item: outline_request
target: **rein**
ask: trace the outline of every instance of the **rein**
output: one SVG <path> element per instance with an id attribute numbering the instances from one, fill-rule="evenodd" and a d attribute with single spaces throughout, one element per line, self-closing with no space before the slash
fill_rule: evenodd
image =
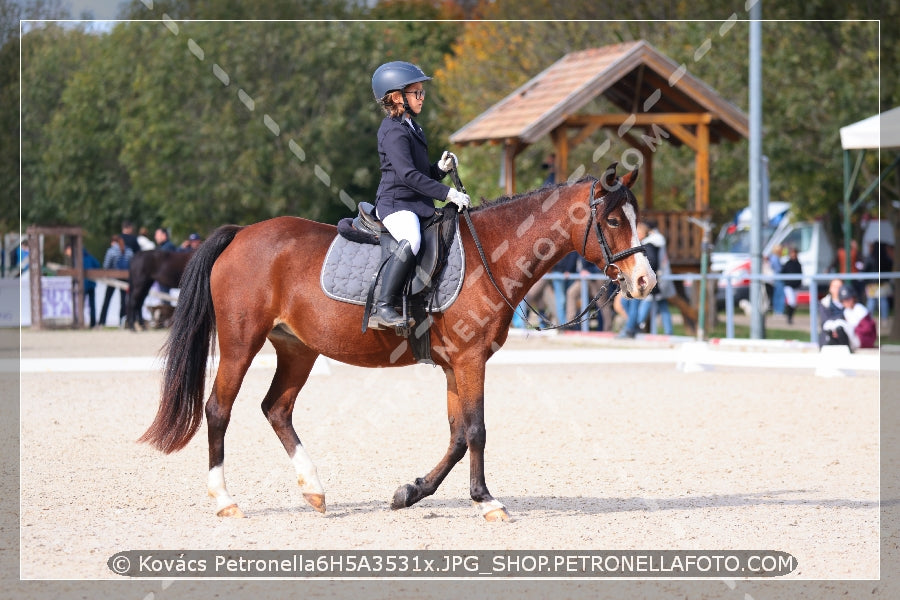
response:
<path id="1" fill-rule="evenodd" d="M 618 267 L 612 263 L 639 252 L 646 252 L 644 246 L 640 245 L 615 254 L 612 254 L 601 228 L 596 221 L 597 206 L 602 202 L 602 198 L 594 198 L 594 192 L 598 179 L 591 186 L 590 197 L 591 219 L 585 231 L 582 254 L 584 255 L 591 222 L 595 224 L 597 237 L 603 254 L 605 265 L 604 273 L 608 280 L 580 313 L 568 322 L 543 327 L 530 325 L 528 321 L 528 315 L 519 312 L 519 307 L 513 305 L 497 283 L 490 268 L 482 245 L 470 216 L 468 206 L 462 210 L 463 214 L 488 277 L 493 286 L 507 305 L 522 318 L 525 327 L 538 331 L 558 329 L 580 324 L 589 319 L 593 309 L 598 310 L 614 299 L 614 293 L 601 306 L 598 302 L 600 297 L 606 293 L 610 282 L 614 279 L 609 273 L 609 268 L 614 268 L 617 275 L 615 279 L 617 284 L 625 280 Z M 459 177 L 456 168 L 449 170 L 450 178 L 457 190 L 463 193 L 467 193 Z M 541 314 L 524 299 L 526 307 L 536 314 Z"/>

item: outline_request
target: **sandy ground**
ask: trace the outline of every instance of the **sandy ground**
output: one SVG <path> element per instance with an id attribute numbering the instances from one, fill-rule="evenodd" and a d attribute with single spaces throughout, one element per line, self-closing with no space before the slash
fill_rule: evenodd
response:
<path id="1" fill-rule="evenodd" d="M 430 470 L 443 454 L 448 443 L 443 373 L 429 366 L 371 370 L 331 364 L 331 374 L 312 376 L 299 398 L 293 421 L 325 484 L 328 513 L 320 516 L 304 503 L 289 461 L 258 407 L 272 373 L 265 369 L 251 369 L 236 403 L 226 442 L 226 470 L 229 490 L 248 517 L 244 519 L 218 519 L 206 490 L 207 452 L 205 426 L 184 451 L 166 456 L 135 442 L 157 412 L 159 373 L 26 373 L 21 376 L 21 577 L 25 579 L 121 579 L 106 568 L 109 556 L 130 549 L 535 549 L 558 550 L 645 549 L 764 549 L 785 551 L 796 557 L 798 568 L 787 578 L 811 580 L 870 580 L 879 578 L 879 377 L 868 372 L 845 378 L 817 378 L 808 371 L 719 368 L 705 373 L 682 373 L 667 365 L 525 366 L 489 364 L 486 388 L 487 482 L 493 494 L 507 505 L 512 522 L 486 524 L 468 500 L 468 463 L 464 458 L 433 496 L 406 510 L 389 510 L 393 490 Z M 22 358 L 151 356 L 161 347 L 164 332 L 95 331 L 23 331 Z M 777 597 L 759 583 L 718 580 L 692 596 L 677 581 L 643 589 L 642 598 L 662 589 L 662 597 Z M 178 597 L 200 585 L 196 581 L 144 582 L 138 597 Z M 563 347 L 565 341 L 537 339 L 512 341 L 507 346 L 537 350 Z M 420 583 L 399 582 L 411 597 L 432 597 Z M 578 597 L 592 582 L 573 582 L 560 597 Z M 885 590 L 878 581 L 864 583 L 867 596 Z"/>

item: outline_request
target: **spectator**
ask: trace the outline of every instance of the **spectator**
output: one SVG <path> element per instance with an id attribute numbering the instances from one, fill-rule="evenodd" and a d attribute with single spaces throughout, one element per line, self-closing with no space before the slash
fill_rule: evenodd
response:
<path id="1" fill-rule="evenodd" d="M 544 181 L 543 186 L 551 185 L 556 183 L 556 157 L 555 153 L 550 153 L 544 160 L 541 165 L 541 168 L 547 171 L 547 175 Z"/>
<path id="2" fill-rule="evenodd" d="M 841 318 L 827 320 L 823 325 L 823 329 L 826 334 L 823 341 L 824 345 L 844 345 L 849 347 L 851 351 L 861 348 L 870 348 L 874 347 L 877 336 L 875 323 L 865 306 L 857 301 L 855 290 L 851 286 L 843 285 L 839 291 L 838 297 L 844 309 Z"/>
<path id="3" fill-rule="evenodd" d="M 876 306 L 879 311 L 879 319 L 886 319 L 889 313 L 889 299 L 892 294 L 890 281 L 881 279 L 879 273 L 893 271 L 893 263 L 890 249 L 890 245 L 879 242 L 873 242 L 869 253 L 864 263 L 863 271 L 879 274 L 877 278 L 866 280 L 865 285 L 866 307 L 870 314 L 875 314 Z"/>
<path id="4" fill-rule="evenodd" d="M 89 312 L 89 327 L 96 327 L 96 284 L 95 280 L 84 278 L 84 294 Z M 82 251 L 83 269 L 86 271 L 90 269 L 99 269 L 101 265 L 97 259 L 87 251 L 84 247 Z M 72 248 L 71 244 L 67 244 L 65 250 L 66 256 L 71 258 L 72 254 Z"/>
<path id="5" fill-rule="evenodd" d="M 570 283 L 563 279 L 552 278 L 542 278 L 536 282 L 527 293 L 525 299 L 519 306 L 513 318 L 513 326 L 521 328 L 525 326 L 522 315 L 528 313 L 528 303 L 539 312 L 538 318 L 540 325 L 559 324 L 566 314 L 566 286 Z M 552 267 L 551 272 L 555 273 L 568 274 L 574 272 L 578 256 L 577 252 L 571 252 Z M 532 322 L 529 314 L 529 323 Z"/>
<path id="6" fill-rule="evenodd" d="M 825 331 L 824 324 L 829 321 L 843 318 L 843 312 L 844 308 L 839 296 L 840 291 L 844 284 L 842 279 L 838 278 L 831 280 L 827 294 L 820 300 L 820 325 L 819 346 L 826 345 L 830 332 Z"/>
<path id="7" fill-rule="evenodd" d="M 104 257 L 103 264 L 103 269 L 120 269 L 127 270 L 134 253 L 125 245 L 125 241 L 121 235 L 113 235 L 111 239 L 110 247 L 108 248 Z M 99 321 L 99 326 L 105 326 L 109 306 L 115 287 L 111 286 L 107 286 L 103 304 L 101 310 Z M 123 322 L 126 314 L 126 289 L 120 288 L 120 324 Z"/>
<path id="8" fill-rule="evenodd" d="M 802 285 L 802 279 L 789 279 L 784 280 L 785 312 L 788 324 L 792 323 L 797 304 L 797 291 Z M 799 261 L 797 247 L 789 247 L 789 259 L 781 266 L 781 274 L 802 275 L 802 267 Z"/>
<path id="9" fill-rule="evenodd" d="M 857 273 L 862 264 L 858 256 L 858 244 L 856 240 L 851 240 L 850 245 L 850 273 Z M 840 273 L 847 273 L 846 250 L 842 244 L 836 251 L 836 271 Z"/>
<path id="10" fill-rule="evenodd" d="M 121 237 L 126 245 L 132 252 L 134 254 L 141 251 L 141 248 L 136 235 L 134 233 L 135 228 L 132 222 L 126 220 L 122 222 L 121 231 Z"/>
<path id="11" fill-rule="evenodd" d="M 766 283 L 765 285 L 768 296 L 770 300 L 770 310 L 775 314 L 784 314 L 785 310 L 784 281 L 776 278 L 772 283 Z M 767 256 L 765 265 L 773 275 L 780 275 L 782 268 L 781 259 L 782 249 L 781 245 L 777 244 L 772 248 L 771 253 Z"/>
<path id="12" fill-rule="evenodd" d="M 597 304 L 600 308 L 598 317 L 599 321 L 597 329 L 607 331 L 611 330 L 614 313 L 611 301 L 615 289 L 605 276 L 601 279 L 588 279 L 588 299 L 592 298 L 598 295 L 606 284 L 606 289 L 603 295 L 597 299 Z M 574 280 L 566 292 L 566 320 L 570 321 L 583 310 L 582 301 L 582 280 L 579 278 Z M 577 255 L 577 271 L 580 276 L 595 275 L 602 274 L 601 270 L 594 264 Z M 573 325 L 572 329 L 579 329 L 578 325 Z"/>
<path id="13" fill-rule="evenodd" d="M 141 251 L 147 251 L 155 249 L 156 247 L 155 243 L 149 239 L 149 232 L 146 227 L 142 227 L 139 229 L 139 233 L 137 237 L 137 241 Z"/>
<path id="14" fill-rule="evenodd" d="M 660 302 L 659 306 L 662 319 L 664 332 L 668 335 L 672 335 L 673 327 L 667 299 L 675 294 L 674 286 L 670 280 L 664 284 L 666 278 L 661 276 L 650 295 L 643 300 L 622 298 L 622 305 L 628 316 L 626 323 L 618 336 L 622 338 L 626 337 L 633 338 L 642 325 L 646 321 L 655 302 Z M 668 263 L 665 238 L 657 231 L 655 220 L 648 220 L 637 224 L 637 233 L 643 244 L 651 267 L 655 272 L 660 273 L 663 258 Z M 660 286 L 665 284 L 665 294 Z"/>
<path id="15" fill-rule="evenodd" d="M 650 246 L 649 253 L 656 247 L 657 257 L 657 268 L 655 268 L 658 283 L 648 299 L 655 304 L 656 314 L 660 314 L 664 335 L 673 335 L 673 325 L 668 300 L 677 294 L 674 283 L 671 279 L 671 266 L 668 255 L 666 239 L 659 230 L 657 222 L 653 219 L 646 220 L 649 231 L 647 237 L 642 240 L 642 244 Z"/>
<path id="16" fill-rule="evenodd" d="M 13 252 L 14 252 L 13 260 L 11 262 L 11 267 L 18 267 L 17 277 L 27 271 L 29 266 L 29 248 L 27 239 L 22 239 L 17 247 Z"/>
<path id="17" fill-rule="evenodd" d="M 156 243 L 158 249 L 168 251 L 177 251 L 177 248 L 171 240 L 167 230 L 161 227 L 156 229 L 154 236 Z"/>
<path id="18" fill-rule="evenodd" d="M 196 250 L 201 244 L 203 240 L 197 233 L 192 233 L 181 245 L 178 249 L 178 251 L 187 252 L 192 252 Z"/>

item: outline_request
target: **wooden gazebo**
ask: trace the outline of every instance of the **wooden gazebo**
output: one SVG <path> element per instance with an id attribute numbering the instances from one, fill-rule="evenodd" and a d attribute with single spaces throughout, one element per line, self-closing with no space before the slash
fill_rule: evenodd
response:
<path id="1" fill-rule="evenodd" d="M 647 214 L 655 217 L 668 241 L 668 250 L 674 270 L 693 270 L 700 263 L 701 231 L 689 223 L 689 217 L 709 217 L 709 146 L 724 140 L 736 141 L 749 134 L 748 117 L 735 106 L 645 41 L 640 40 L 569 53 L 453 134 L 449 140 L 457 145 L 502 144 L 506 194 L 514 194 L 516 185 L 515 157 L 529 146 L 549 134 L 555 149 L 557 174 L 567 174 L 570 149 L 588 140 L 601 128 L 612 128 L 622 140 L 642 155 L 643 205 Z M 678 145 L 685 144 L 695 152 L 694 203 L 684 211 L 653 211 L 653 155 L 663 140 Z M 591 115 L 578 112 L 601 94 L 624 113 Z"/>

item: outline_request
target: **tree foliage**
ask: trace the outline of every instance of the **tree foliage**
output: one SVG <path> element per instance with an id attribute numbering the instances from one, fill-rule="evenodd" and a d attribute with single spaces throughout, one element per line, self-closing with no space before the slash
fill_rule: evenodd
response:
<path id="1" fill-rule="evenodd" d="M 371 95 L 370 75 L 381 62 L 400 59 L 416 62 L 434 77 L 422 117 L 435 159 L 451 133 L 570 51 L 644 38 L 741 109 L 747 112 L 747 16 L 742 3 L 736 8 L 710 1 L 637 1 L 618 6 L 580 0 L 560 4 L 539 0 L 454 1 L 450 0 L 392 0 L 369 7 L 361 1 L 264 0 L 258 3 L 158 0 L 152 6 L 136 0 L 122 7 L 122 17 L 152 21 L 120 23 L 109 32 L 47 25 L 22 36 L 22 198 L 25 222 L 81 224 L 103 238 L 124 218 L 171 227 L 177 239 L 192 231 L 206 232 L 225 222 L 247 223 L 286 213 L 334 223 L 358 200 L 371 200 L 379 178 L 374 135 L 382 116 Z M 881 35 L 881 56 L 896 59 L 900 44 L 890 44 L 893 33 L 873 22 L 775 22 L 764 23 L 764 153 L 769 157 L 772 198 L 791 200 L 802 214 L 836 220 L 842 181 L 838 129 L 900 101 L 896 75 L 883 67 L 882 98 L 878 96 L 878 40 Z M 719 222 L 747 203 L 747 143 L 738 141 L 713 147 L 711 201 Z M 657 208 L 683 208 L 693 195 L 693 154 L 665 143 L 654 159 Z M 497 146 L 458 149 L 466 185 L 475 197 L 501 195 Z M 765 4 L 764 18 L 867 18 L 871 7 L 865 2 L 847 8 L 833 0 L 812 0 L 799 7 Z M 572 151 L 570 166 L 583 165 L 596 174 L 628 147 L 606 129 Z M 14 35 L 0 51 L 0 88 L 5 106 L 16 105 L 18 38 Z M 517 160 L 521 189 L 538 186 L 544 176 L 538 165 L 551 146 L 548 138 L 525 151 Z M 8 204 L 19 191 L 17 144 L 3 142 L 2 195 Z M 15 116 L 4 110 L 4 135 L 17 134 Z M 240 21 L 248 19 L 346 19 L 342 21 Z M 601 99 L 588 108 L 593 112 L 613 109 Z M 604 155 L 596 152 L 607 139 L 613 143 Z M 494 20 L 462 22 L 456 19 L 473 16 Z M 661 20 L 615 21 L 609 18 Z M 509 20 L 551 18 L 556 21 Z"/>

